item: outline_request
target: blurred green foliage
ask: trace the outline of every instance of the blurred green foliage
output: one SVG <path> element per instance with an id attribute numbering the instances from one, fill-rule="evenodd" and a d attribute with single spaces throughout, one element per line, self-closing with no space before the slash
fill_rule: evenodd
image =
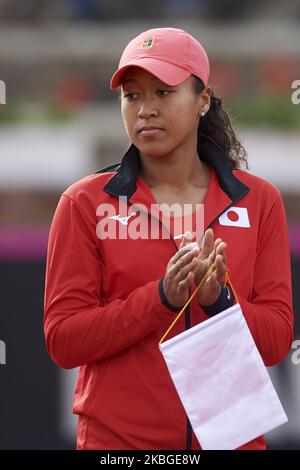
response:
<path id="1" fill-rule="evenodd" d="M 43 103 L 30 104 L 22 103 L 12 103 L 0 106 L 0 124 L 27 124 L 32 123 L 51 124 L 63 124 L 70 121 L 76 117 L 79 113 L 70 110 L 57 107 L 50 105 L 46 105 Z"/>
<path id="2" fill-rule="evenodd" d="M 224 106 L 232 117 L 235 123 L 242 126 L 249 127 L 268 127 L 285 130 L 300 130 L 300 105 L 293 104 L 290 97 L 275 96 L 269 95 L 255 95 L 253 96 L 241 97 L 228 102 L 224 102 Z"/>
<path id="3" fill-rule="evenodd" d="M 300 105 L 293 104 L 289 96 L 274 96 L 264 94 L 264 95 L 243 96 L 229 100 L 223 100 L 224 107 L 229 113 L 236 125 L 249 128 L 254 127 L 268 127 L 285 130 L 300 130 Z M 70 122 L 79 116 L 82 111 L 87 111 L 89 107 L 83 106 L 75 109 L 61 108 L 53 105 L 42 103 L 29 104 L 23 103 L 12 103 L 0 106 L 0 125 L 28 123 L 55 124 L 62 125 Z"/>

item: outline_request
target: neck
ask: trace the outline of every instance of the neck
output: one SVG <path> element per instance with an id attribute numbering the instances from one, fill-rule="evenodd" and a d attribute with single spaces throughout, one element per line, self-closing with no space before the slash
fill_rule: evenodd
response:
<path id="1" fill-rule="evenodd" d="M 182 152 L 178 153 L 167 154 L 159 157 L 153 157 L 140 152 L 140 160 L 141 164 L 140 168 L 139 177 L 145 181 L 150 187 L 167 186 L 171 189 L 178 190 L 185 189 L 188 185 L 193 185 L 198 187 L 207 186 L 210 172 L 208 165 L 201 161 L 196 149 L 194 149 L 183 153 Z"/>

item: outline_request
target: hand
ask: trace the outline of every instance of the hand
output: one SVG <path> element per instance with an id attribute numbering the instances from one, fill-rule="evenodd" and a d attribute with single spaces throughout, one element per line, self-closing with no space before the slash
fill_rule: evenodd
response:
<path id="1" fill-rule="evenodd" d="M 209 268 L 212 267 L 212 271 L 197 292 L 198 300 L 199 304 L 203 306 L 209 306 L 216 302 L 221 292 L 221 285 L 220 283 L 227 270 L 226 261 L 226 254 L 225 250 L 228 245 L 219 238 L 214 241 L 214 234 L 212 229 L 210 228 L 204 234 L 197 265 L 194 271 L 194 278 L 196 286 L 200 283 Z"/>
<path id="2" fill-rule="evenodd" d="M 167 266 L 166 271 L 164 276 L 163 287 L 166 298 L 171 305 L 178 308 L 183 306 L 187 302 L 189 295 L 189 289 L 194 279 L 194 273 L 193 271 L 197 264 L 197 260 L 200 250 L 197 243 L 190 243 L 191 233 L 186 232 L 179 247 L 178 251 L 170 260 Z"/>

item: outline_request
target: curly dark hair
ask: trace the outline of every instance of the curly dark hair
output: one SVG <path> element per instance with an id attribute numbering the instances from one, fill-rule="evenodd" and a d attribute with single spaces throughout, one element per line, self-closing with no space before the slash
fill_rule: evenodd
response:
<path id="1" fill-rule="evenodd" d="M 246 151 L 238 139 L 233 128 L 232 122 L 230 117 L 223 107 L 221 98 L 218 97 L 213 89 L 212 90 L 210 108 L 204 117 L 201 117 L 199 121 L 198 132 L 198 139 L 201 140 L 201 136 L 206 136 L 211 140 L 227 154 L 231 161 L 232 168 L 235 169 L 240 168 L 244 165 L 248 170 L 249 168 Z M 193 75 L 195 87 L 194 87 L 196 94 L 200 94 L 205 87 L 201 79 Z"/>

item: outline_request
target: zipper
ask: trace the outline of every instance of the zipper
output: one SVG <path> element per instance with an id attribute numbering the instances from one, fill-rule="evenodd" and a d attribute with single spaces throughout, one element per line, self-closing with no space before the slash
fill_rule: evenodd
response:
<path id="1" fill-rule="evenodd" d="M 186 429 L 186 446 L 185 450 L 192 450 L 192 428 L 188 415 L 185 417 L 187 418 Z M 185 311 L 186 315 L 185 316 L 185 330 L 191 329 L 190 328 L 190 305 L 189 303 Z M 191 289 L 189 287 L 189 299 L 191 294 Z"/>
<path id="2" fill-rule="evenodd" d="M 159 222 L 165 229 L 168 233 L 175 247 L 177 252 L 179 251 L 175 241 L 171 234 L 163 222 L 159 218 L 135 205 L 128 201 L 129 205 L 134 208 L 138 211 L 150 216 L 159 221 Z M 192 450 L 192 427 L 188 416 L 185 417 L 187 418 L 186 425 L 186 441 L 185 450 Z M 203 237 L 206 230 L 211 227 L 220 216 L 230 208 L 233 204 L 238 201 L 233 201 L 211 221 L 204 230 L 201 238 L 197 242 L 199 243 Z M 190 323 L 190 305 L 189 303 L 185 310 L 185 330 L 189 330 L 191 326 Z M 189 288 L 189 299 L 191 294 L 191 289 Z"/>
<path id="3" fill-rule="evenodd" d="M 186 445 L 186 449 L 184 450 L 192 450 L 192 427 L 189 419 L 187 415 L 187 426 Z M 205 231 L 213 225 L 220 216 L 230 208 L 233 204 L 237 202 L 238 201 L 232 201 L 230 205 L 228 206 L 213 219 L 207 226 L 204 230 L 203 233 L 202 237 L 197 242 L 199 243 L 203 238 Z M 186 325 L 185 323 L 186 330 L 190 328 L 190 309 L 189 311 L 190 303 L 187 307 L 188 311 L 188 315 L 186 315 L 185 319 Z M 189 298 L 191 293 L 189 288 Z"/>
<path id="4" fill-rule="evenodd" d="M 137 206 L 128 201 L 128 202 L 132 208 L 134 208 L 138 211 L 150 216 L 159 221 L 159 222 L 165 229 L 168 233 L 178 253 L 179 250 L 175 241 L 171 234 L 163 222 L 157 217 L 147 211 L 145 211 Z M 186 441 L 186 446 L 185 450 L 192 450 L 192 427 L 188 417 L 187 415 L 187 420 Z M 186 330 L 190 328 L 190 305 L 188 305 L 185 310 L 185 330 Z M 188 298 L 190 298 L 191 293 L 191 289 L 189 287 L 189 294 Z"/>

